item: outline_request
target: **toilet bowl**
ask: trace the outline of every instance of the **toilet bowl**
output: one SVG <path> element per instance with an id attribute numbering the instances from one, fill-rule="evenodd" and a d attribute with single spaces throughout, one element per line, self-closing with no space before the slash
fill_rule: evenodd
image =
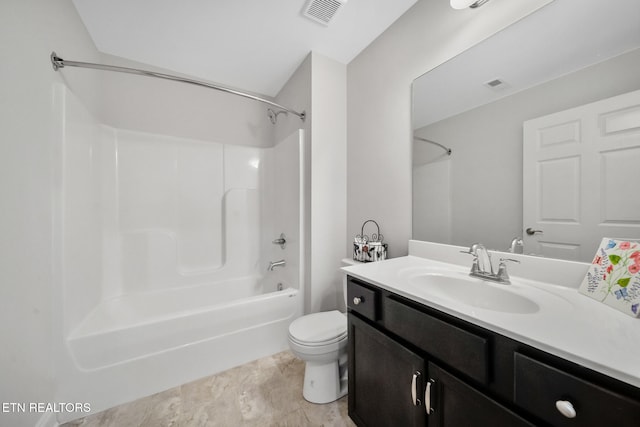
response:
<path id="1" fill-rule="evenodd" d="M 328 403 L 336 400 L 345 395 L 347 391 L 346 366 L 347 358 L 347 316 L 339 311 L 333 311 L 321 312 L 303 316 L 292 322 L 289 328 L 289 346 L 294 355 L 305 362 L 305 369 L 303 391 L 303 398 L 313 403 Z"/>
<path id="2" fill-rule="evenodd" d="M 307 401 L 320 404 L 332 402 L 347 394 L 347 315 L 336 310 L 303 315 L 292 322 L 289 327 L 289 346 L 294 355 L 305 362 L 305 369 L 303 391 L 303 396 Z M 344 302 L 346 307 L 346 276 L 343 285 Z M 342 264 L 347 265 L 349 260 L 344 260 Z"/>

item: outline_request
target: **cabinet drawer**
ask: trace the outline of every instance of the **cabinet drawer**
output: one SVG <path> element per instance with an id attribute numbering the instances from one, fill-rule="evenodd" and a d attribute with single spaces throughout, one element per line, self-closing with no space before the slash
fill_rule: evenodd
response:
<path id="1" fill-rule="evenodd" d="M 390 298 L 385 298 L 384 303 L 384 319 L 386 329 L 405 339 L 458 371 L 483 384 L 488 384 L 489 341 L 485 338 L 441 320 Z"/>
<path id="2" fill-rule="evenodd" d="M 519 353 L 515 353 L 515 382 L 514 397 L 515 403 L 532 414 L 555 426 L 628 426 L 637 425 L 640 421 L 640 402 L 634 400 Z M 576 413 L 574 418 L 565 417 L 556 406 L 557 401 L 570 402 Z"/>
<path id="3" fill-rule="evenodd" d="M 350 277 L 348 282 L 347 291 L 347 305 L 349 310 L 356 312 L 369 319 L 376 321 L 379 317 L 379 291 L 375 290 L 363 285 L 355 279 Z"/>

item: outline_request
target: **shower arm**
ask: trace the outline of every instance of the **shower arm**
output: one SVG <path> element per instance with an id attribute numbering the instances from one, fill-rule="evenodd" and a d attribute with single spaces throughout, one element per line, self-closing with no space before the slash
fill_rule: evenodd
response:
<path id="1" fill-rule="evenodd" d="M 147 76 L 205 87 L 254 100 L 277 108 L 297 116 L 304 122 L 306 117 L 306 111 L 299 112 L 263 98 L 226 87 L 188 78 L 180 77 L 168 74 L 161 73 L 133 68 L 85 62 L 71 61 L 61 58 L 53 51 L 50 56 L 51 62 L 54 70 L 57 71 L 61 68 L 68 67 L 73 67 L 86 68 Z"/>

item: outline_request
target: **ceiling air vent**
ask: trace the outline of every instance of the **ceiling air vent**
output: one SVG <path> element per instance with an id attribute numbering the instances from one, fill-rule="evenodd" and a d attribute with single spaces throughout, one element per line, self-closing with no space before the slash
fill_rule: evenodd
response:
<path id="1" fill-rule="evenodd" d="M 484 83 L 484 85 L 494 90 L 501 90 L 506 88 L 510 86 L 502 79 L 498 78 L 497 78 L 490 81 Z"/>
<path id="2" fill-rule="evenodd" d="M 340 9 L 348 0 L 309 0 L 306 4 L 303 10 L 303 16 L 313 20 L 326 26 L 328 26 L 331 20 Z"/>

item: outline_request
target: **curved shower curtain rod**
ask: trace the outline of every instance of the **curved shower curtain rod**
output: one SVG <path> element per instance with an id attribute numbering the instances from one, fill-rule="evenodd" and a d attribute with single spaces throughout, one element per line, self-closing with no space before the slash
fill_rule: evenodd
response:
<path id="1" fill-rule="evenodd" d="M 50 58 L 54 69 L 56 71 L 67 66 L 72 67 L 87 68 L 133 74 L 141 75 L 149 77 L 153 77 L 201 86 L 251 99 L 260 102 L 270 105 L 284 112 L 291 113 L 297 116 L 303 121 L 305 121 L 306 115 L 305 111 L 298 112 L 266 99 L 222 86 L 204 82 L 198 80 L 180 77 L 146 70 L 102 64 L 64 60 L 58 56 L 55 52 L 51 52 Z M 277 115 L 270 111 L 269 116 L 274 124 L 275 120 L 270 117 L 277 117 Z"/>
<path id="2" fill-rule="evenodd" d="M 423 138 L 422 137 L 414 136 L 414 139 L 429 143 L 436 145 L 440 147 L 446 151 L 447 155 L 451 155 L 452 151 L 451 149 L 441 144 L 434 141 Z"/>

